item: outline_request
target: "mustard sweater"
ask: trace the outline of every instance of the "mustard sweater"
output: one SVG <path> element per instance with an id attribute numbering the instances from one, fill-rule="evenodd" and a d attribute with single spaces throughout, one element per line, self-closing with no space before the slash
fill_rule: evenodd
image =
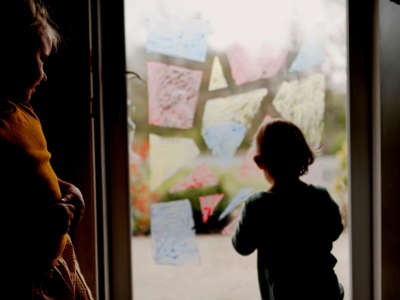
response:
<path id="1" fill-rule="evenodd" d="M 11 101 L 2 101 L 0 105 L 0 144 L 1 154 L 0 161 L 2 177 L 1 188 L 3 198 L 12 204 L 13 209 L 21 208 L 28 212 L 29 217 L 20 221 L 27 230 L 30 238 L 28 258 L 31 262 L 32 286 L 32 294 L 42 295 L 43 299 L 50 296 L 56 299 L 93 299 L 80 271 L 71 240 L 67 234 L 61 234 L 53 228 L 59 228 L 57 222 L 65 222 L 65 218 L 55 218 L 46 213 L 46 208 L 51 204 L 59 201 L 62 197 L 57 177 L 50 163 L 51 156 L 48 150 L 40 121 L 29 103 L 15 103 Z M 62 288 L 53 289 L 50 285 L 55 285 Z M 63 284 L 59 285 L 60 280 Z"/>

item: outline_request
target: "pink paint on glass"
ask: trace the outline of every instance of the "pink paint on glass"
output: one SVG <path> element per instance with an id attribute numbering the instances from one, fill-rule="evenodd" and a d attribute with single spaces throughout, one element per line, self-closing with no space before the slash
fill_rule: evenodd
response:
<path id="1" fill-rule="evenodd" d="M 263 46 L 257 54 L 258 55 L 251 55 L 245 48 L 238 44 L 233 44 L 227 51 L 228 60 L 231 68 L 231 72 L 236 84 L 239 85 L 261 79 L 267 79 L 277 74 L 285 62 L 287 54 L 287 50 L 277 49 L 267 46 Z"/>
<path id="2" fill-rule="evenodd" d="M 193 125 L 193 121 L 198 100 L 198 94 L 202 77 L 202 72 L 181 67 L 154 62 L 147 62 L 148 72 L 148 85 L 149 107 L 149 124 L 160 126 L 184 129 L 190 129 Z"/>
<path id="3" fill-rule="evenodd" d="M 202 213 L 202 217 L 203 223 L 206 223 L 212 214 L 219 203 L 223 198 L 225 194 L 221 193 L 223 194 L 216 194 L 204 196 L 199 197 L 199 200 Z"/>
<path id="4" fill-rule="evenodd" d="M 240 166 L 239 172 L 240 176 L 245 177 L 258 177 L 263 175 L 263 173 L 257 166 L 254 161 L 254 156 L 256 155 L 257 151 L 256 152 L 256 147 L 251 147 L 246 153 Z"/>
<path id="5" fill-rule="evenodd" d="M 253 137 L 252 144 L 245 155 L 239 169 L 239 175 L 243 177 L 260 177 L 264 175 L 262 170 L 260 170 L 254 161 L 254 157 L 257 153 L 257 149 L 256 138 L 259 131 L 261 127 L 270 122 L 273 120 L 270 115 L 271 114 L 266 114 L 262 122 L 259 126 L 257 130 L 255 135 Z"/>
<path id="6" fill-rule="evenodd" d="M 187 177 L 181 182 L 170 189 L 170 193 L 173 193 L 181 191 L 188 189 L 204 187 L 209 186 L 213 186 L 218 184 L 218 182 L 216 178 L 209 168 L 206 164 L 201 165 L 195 169 L 193 173 Z"/>
<path id="7" fill-rule="evenodd" d="M 237 217 L 232 221 L 223 229 L 221 233 L 224 235 L 233 235 L 233 234 L 235 231 L 237 224 L 239 220 L 239 217 Z"/>

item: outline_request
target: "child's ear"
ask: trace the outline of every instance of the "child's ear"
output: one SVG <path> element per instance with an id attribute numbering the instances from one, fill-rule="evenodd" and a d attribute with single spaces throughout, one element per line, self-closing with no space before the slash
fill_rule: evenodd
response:
<path id="1" fill-rule="evenodd" d="M 256 155 L 255 157 L 254 155 L 254 160 L 257 165 L 259 169 L 264 169 L 264 165 L 262 159 L 260 155 Z"/>

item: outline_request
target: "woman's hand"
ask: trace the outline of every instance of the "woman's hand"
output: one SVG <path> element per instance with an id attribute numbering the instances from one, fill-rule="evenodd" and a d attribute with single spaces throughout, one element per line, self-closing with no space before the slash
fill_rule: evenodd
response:
<path id="1" fill-rule="evenodd" d="M 43 213 L 43 220 L 48 221 L 45 223 L 43 223 L 45 227 L 48 227 L 47 231 L 52 233 L 55 238 L 58 238 L 64 234 L 69 233 L 74 217 L 75 213 L 74 213 L 76 209 L 74 205 L 59 201 L 56 202 L 56 203 L 49 205 Z"/>
<path id="2" fill-rule="evenodd" d="M 39 215 L 34 214 L 35 221 L 33 223 L 31 234 L 36 243 L 32 248 L 32 254 L 35 259 L 33 263 L 36 268 L 45 268 L 37 271 L 48 271 L 51 266 L 54 266 L 64 249 L 66 241 L 66 234 L 70 233 L 74 218 L 75 206 L 59 200 L 41 209 Z"/>
<path id="3" fill-rule="evenodd" d="M 62 195 L 62 197 L 61 201 L 66 204 L 71 205 L 75 208 L 74 211 L 74 216 L 72 220 L 71 227 L 71 229 L 74 229 L 80 222 L 84 214 L 85 208 L 85 203 L 82 194 L 78 188 L 74 185 L 68 182 L 58 179 Z"/>

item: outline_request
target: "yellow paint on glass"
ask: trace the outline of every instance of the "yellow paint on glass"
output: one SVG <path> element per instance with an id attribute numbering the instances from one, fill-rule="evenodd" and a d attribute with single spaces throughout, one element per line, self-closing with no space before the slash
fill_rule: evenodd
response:
<path id="1" fill-rule="evenodd" d="M 149 162 L 151 174 L 151 189 L 153 190 L 159 186 L 164 181 L 176 173 L 179 169 L 198 156 L 200 152 L 197 146 L 193 140 L 189 138 L 167 137 L 161 137 L 154 134 L 150 134 L 150 143 Z"/>
<path id="2" fill-rule="evenodd" d="M 280 87 L 278 92 L 273 101 L 273 105 L 282 117 L 294 123 L 301 128 L 310 146 L 314 149 L 318 149 L 320 146 L 322 134 L 324 126 L 323 120 L 325 107 L 325 79 L 323 74 L 314 74 L 300 81 L 296 80 L 289 82 L 283 82 Z"/>
<path id="3" fill-rule="evenodd" d="M 223 69 L 220 60 L 218 56 L 215 56 L 213 62 L 212 68 L 208 91 L 213 91 L 219 89 L 227 88 L 228 84 L 224 75 Z"/>
<path id="4" fill-rule="evenodd" d="M 203 117 L 203 128 L 214 125 L 229 122 L 233 122 L 241 124 L 247 128 L 251 127 L 251 123 L 261 104 L 262 100 L 267 94 L 268 92 L 266 88 L 261 88 L 246 93 L 220 98 L 211 99 L 207 101 Z"/>

